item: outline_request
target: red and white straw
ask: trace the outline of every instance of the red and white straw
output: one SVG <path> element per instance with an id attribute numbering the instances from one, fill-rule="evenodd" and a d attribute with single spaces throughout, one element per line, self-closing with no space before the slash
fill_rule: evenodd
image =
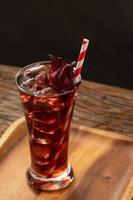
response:
<path id="1" fill-rule="evenodd" d="M 74 70 L 74 83 L 78 83 L 81 79 L 81 75 L 79 74 L 81 74 L 81 70 L 82 70 L 83 63 L 85 59 L 86 52 L 89 44 L 89 40 L 84 38 L 82 42 L 82 43 L 78 59 L 77 64 Z"/>

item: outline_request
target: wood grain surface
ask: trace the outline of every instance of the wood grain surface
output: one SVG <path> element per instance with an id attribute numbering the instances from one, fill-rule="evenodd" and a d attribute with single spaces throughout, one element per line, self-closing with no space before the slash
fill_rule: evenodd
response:
<path id="1" fill-rule="evenodd" d="M 109 130 L 115 132 L 126 134 L 133 134 L 133 127 L 132 123 L 133 119 L 133 91 L 123 89 L 104 85 L 87 81 L 82 81 L 82 83 L 79 90 L 79 94 L 78 99 L 76 103 L 73 121 L 87 126 L 92 127 L 98 128 L 104 130 Z M 19 68 L 15 67 L 0 65 L 0 136 L 4 132 L 11 123 L 23 115 L 22 107 L 20 101 L 17 89 L 15 83 L 14 79 L 15 75 Z"/>
<path id="2" fill-rule="evenodd" d="M 2 181 L 0 181 L 0 196 L 2 200 L 18 200 L 18 196 L 22 200 L 82 200 L 99 200 L 97 199 L 106 200 L 131 200 L 133 196 L 133 137 L 100 130 L 93 128 L 89 128 L 82 125 L 78 126 L 73 124 L 71 130 L 71 134 L 69 154 L 69 160 L 72 165 L 74 169 L 75 175 L 75 180 L 67 189 L 53 192 L 39 192 L 30 188 L 26 181 L 25 173 L 28 166 L 30 162 L 28 143 L 27 137 L 25 136 L 26 130 L 24 121 L 21 119 L 13 124 L 11 129 L 10 127 L 5 134 L 5 138 L 7 135 L 8 144 L 12 134 L 16 136 L 16 143 L 13 142 L 13 147 L 8 149 L 9 151 L 1 158 L 0 171 L 0 176 Z M 22 137 L 21 139 L 17 136 L 21 134 Z M 5 146 L 1 147 L 2 150 Z"/>

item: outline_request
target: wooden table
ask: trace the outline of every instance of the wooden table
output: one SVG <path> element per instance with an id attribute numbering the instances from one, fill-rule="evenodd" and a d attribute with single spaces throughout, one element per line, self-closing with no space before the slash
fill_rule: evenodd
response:
<path id="1" fill-rule="evenodd" d="M 121 133 L 126 134 L 133 134 L 133 91 L 105 85 L 88 81 L 82 81 L 82 83 L 79 90 L 79 94 L 75 109 L 73 120 L 78 123 L 83 124 L 90 127 L 94 127 L 105 130 L 109 130 L 113 132 Z M 15 67 L 0 65 L 0 136 L 4 132 L 11 123 L 23 115 L 23 111 L 19 97 L 17 89 L 14 78 L 16 73 L 19 69 L 18 67 Z"/>
<path id="2" fill-rule="evenodd" d="M 95 200 L 99 199 L 106 200 L 129 200 L 133 199 L 133 150 L 133 127 L 132 123 L 133 119 L 133 91 L 123 89 L 104 85 L 87 81 L 83 81 L 79 91 L 79 96 L 76 104 L 73 121 L 77 123 L 73 123 L 71 131 L 69 155 L 69 159 L 74 169 L 75 175 L 75 180 L 72 186 L 60 191 L 50 193 L 46 192 L 39 193 L 31 189 L 26 182 L 25 172 L 28 166 L 29 166 L 30 158 L 26 135 L 26 127 L 23 119 L 22 118 L 18 120 L 5 132 L 8 126 L 14 121 L 24 115 L 14 78 L 18 69 L 20 68 L 0 65 L 0 135 L 2 135 L 0 140 L 2 148 L 0 149 L 1 156 L 5 153 L 7 149 L 9 153 L 2 159 L 0 171 L 0 176 L 2 181 L 0 187 L 1 191 L 0 192 L 3 200 L 16 200 L 20 195 L 22 200 L 28 199 L 35 200 L 49 200 L 53 199 L 68 200 L 78 200 L 82 199 L 87 200 Z M 9 148 L 14 144 L 14 148 Z M 23 157 L 23 163 L 21 161 Z M 15 175 L 17 178 L 14 179 Z"/>

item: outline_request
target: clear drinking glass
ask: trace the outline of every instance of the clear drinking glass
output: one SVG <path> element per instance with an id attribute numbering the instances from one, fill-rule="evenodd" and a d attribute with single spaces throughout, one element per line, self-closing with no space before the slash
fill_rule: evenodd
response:
<path id="1" fill-rule="evenodd" d="M 31 157 L 31 165 L 27 171 L 27 175 L 28 183 L 35 188 L 42 190 L 55 190 L 67 187 L 73 180 L 73 171 L 68 161 L 68 147 L 71 121 L 73 112 L 74 105 L 76 100 L 77 92 L 76 88 L 70 91 L 56 93 L 52 93 L 48 95 L 42 94 L 37 95 L 33 92 L 26 89 L 21 85 L 25 71 L 28 69 L 32 69 L 35 65 L 42 66 L 49 65 L 50 67 L 50 62 L 45 61 L 43 62 L 34 63 L 23 68 L 17 73 L 16 77 L 16 81 L 24 109 L 25 117 L 27 123 L 28 131 L 29 142 Z M 33 72 L 32 76 L 36 74 L 33 69 L 34 74 Z"/>

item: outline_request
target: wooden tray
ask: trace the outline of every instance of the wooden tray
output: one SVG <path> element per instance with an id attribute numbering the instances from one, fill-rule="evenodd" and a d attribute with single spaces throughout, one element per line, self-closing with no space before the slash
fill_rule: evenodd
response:
<path id="1" fill-rule="evenodd" d="M 25 175 L 26 170 L 30 162 L 29 150 L 24 119 L 23 117 L 12 124 L 0 139 L 0 199 L 3 200 L 58 200 L 124 200 L 133 200 L 133 138 L 130 136 L 125 136 L 83 126 L 76 125 L 72 125 L 71 133 L 70 146 L 69 159 L 74 169 L 76 179 L 71 186 L 64 190 L 52 192 L 39 192 L 28 186 Z"/>

